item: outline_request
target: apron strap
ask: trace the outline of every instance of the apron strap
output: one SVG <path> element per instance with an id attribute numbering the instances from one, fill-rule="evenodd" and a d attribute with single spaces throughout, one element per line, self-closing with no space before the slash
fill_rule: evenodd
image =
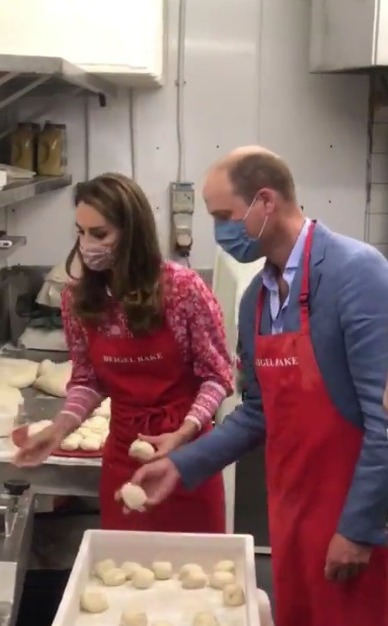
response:
<path id="1" fill-rule="evenodd" d="M 312 221 L 309 227 L 304 247 L 302 263 L 302 273 L 301 286 L 299 298 L 300 310 L 300 326 L 301 332 L 309 333 L 310 324 L 309 318 L 310 310 L 310 262 L 313 237 L 316 221 Z"/>
<path id="2" fill-rule="evenodd" d="M 316 222 L 314 219 L 310 224 L 304 246 L 302 264 L 302 276 L 300 293 L 299 297 L 300 311 L 300 328 L 302 332 L 308 332 L 310 327 L 309 320 L 309 301 L 310 289 L 309 291 L 310 281 L 309 271 L 314 228 L 315 230 Z M 266 289 L 262 285 L 258 298 L 258 303 L 256 308 L 255 325 L 255 336 L 260 333 L 261 319 L 265 301 L 265 293 Z"/>

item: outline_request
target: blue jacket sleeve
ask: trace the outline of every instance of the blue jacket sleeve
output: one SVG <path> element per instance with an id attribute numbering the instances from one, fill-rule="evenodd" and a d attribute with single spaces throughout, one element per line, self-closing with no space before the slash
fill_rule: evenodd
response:
<path id="1" fill-rule="evenodd" d="M 362 412 L 364 433 L 362 448 L 339 525 L 338 532 L 350 540 L 361 543 L 374 544 L 382 544 L 386 542 L 384 530 L 388 512 L 388 422 L 382 403 L 388 368 L 388 263 L 382 255 L 372 248 L 367 248 L 341 269 L 342 283 L 339 296 L 339 309 L 349 367 Z"/>
<path id="2" fill-rule="evenodd" d="M 176 466 L 186 487 L 193 488 L 228 465 L 236 461 L 246 452 L 255 447 L 265 439 L 265 426 L 260 391 L 253 367 L 254 324 L 250 324 L 250 320 L 255 313 L 251 309 L 251 302 L 243 299 L 240 306 L 239 321 L 239 336 L 240 358 L 246 392 L 243 404 L 239 406 L 220 424 L 207 434 L 193 442 L 173 452 L 169 456 Z"/>

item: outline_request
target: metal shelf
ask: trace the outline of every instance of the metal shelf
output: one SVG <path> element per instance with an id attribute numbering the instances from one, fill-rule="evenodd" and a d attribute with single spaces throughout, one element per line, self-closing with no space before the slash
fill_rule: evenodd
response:
<path id="1" fill-rule="evenodd" d="M 32 179 L 22 179 L 8 185 L 1 190 L 0 191 L 0 208 L 16 204 L 40 195 L 72 185 L 72 178 L 69 174 L 64 176 L 56 177 L 35 177 Z"/>
<path id="2" fill-rule="evenodd" d="M 0 262 L 4 261 L 19 248 L 26 245 L 27 241 L 26 237 L 18 236 L 11 236 L 5 235 L 0 239 L 12 241 L 13 244 L 12 247 L 6 248 L 0 248 Z"/>
<path id="3" fill-rule="evenodd" d="M 107 81 L 91 74 L 80 67 L 72 64 L 61 58 L 11 55 L 0 55 L 0 109 L 4 108 L 30 92 L 40 96 L 51 96 L 61 94 L 68 94 L 73 95 L 79 93 L 99 96 L 101 105 L 105 104 L 105 97 L 115 97 L 117 92 L 115 87 Z"/>

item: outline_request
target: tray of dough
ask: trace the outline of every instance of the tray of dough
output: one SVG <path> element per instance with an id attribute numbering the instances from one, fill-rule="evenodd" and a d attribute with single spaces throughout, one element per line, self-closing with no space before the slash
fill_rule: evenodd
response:
<path id="1" fill-rule="evenodd" d="M 202 535 L 174 533 L 131 532 L 90 530 L 85 533 L 66 588 L 52 626 L 260 626 L 256 592 L 256 581 L 253 537 L 245 535 Z"/>

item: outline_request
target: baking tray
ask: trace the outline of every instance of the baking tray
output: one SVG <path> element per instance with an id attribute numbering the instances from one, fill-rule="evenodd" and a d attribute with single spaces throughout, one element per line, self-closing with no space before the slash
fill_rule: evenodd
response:
<path id="1" fill-rule="evenodd" d="M 51 457 L 76 458 L 84 459 L 97 458 L 102 458 L 103 454 L 103 449 L 96 451 L 85 451 L 81 450 L 69 451 L 59 449 L 55 450 L 51 453 Z M 20 447 L 24 444 L 27 438 L 28 429 L 28 425 L 23 425 L 13 430 L 12 435 L 12 441 L 15 446 Z"/>
<path id="2" fill-rule="evenodd" d="M 256 590 L 256 581 L 253 538 L 248 535 L 225 535 L 135 532 L 90 530 L 85 533 L 64 594 L 52 626 L 119 626 L 122 611 L 130 607 L 134 611 L 146 611 L 150 625 L 156 620 L 167 620 L 174 626 L 191 626 L 195 613 L 202 611 L 213 611 L 222 626 L 260 626 Z M 89 578 L 96 562 L 112 557 L 119 564 L 126 560 L 138 562 L 147 567 L 155 560 L 170 560 L 176 573 L 183 564 L 190 562 L 199 563 L 208 573 L 218 560 L 231 559 L 236 562 L 237 580 L 245 587 L 246 603 L 243 607 L 228 608 L 222 607 L 222 592 L 208 588 L 197 590 L 182 590 L 176 580 L 158 582 L 149 590 L 135 590 L 129 583 L 121 587 L 102 587 L 101 583 Z M 100 588 L 107 596 L 110 607 L 104 614 L 90 615 L 79 612 L 80 595 L 86 589 Z"/>

